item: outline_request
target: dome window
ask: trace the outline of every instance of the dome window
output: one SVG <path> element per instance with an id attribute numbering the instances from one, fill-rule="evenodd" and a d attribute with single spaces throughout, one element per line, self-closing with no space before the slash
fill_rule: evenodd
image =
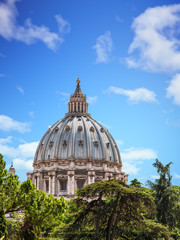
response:
<path id="1" fill-rule="evenodd" d="M 98 141 L 96 140 L 92 142 L 95 144 L 93 145 L 97 147 L 98 145 Z"/>
<path id="2" fill-rule="evenodd" d="M 82 126 L 78 126 L 78 131 L 82 131 Z"/>
<path id="3" fill-rule="evenodd" d="M 56 126 L 55 131 L 56 132 L 60 129 L 58 128 L 60 127 Z"/>
<path id="4" fill-rule="evenodd" d="M 91 132 L 94 132 L 94 127 L 91 126 L 90 129 Z"/>
<path id="5" fill-rule="evenodd" d="M 108 141 L 106 144 L 107 148 L 109 148 L 110 144 Z"/>
<path id="6" fill-rule="evenodd" d="M 83 146 L 83 142 L 84 144 L 83 140 L 79 140 L 79 142 L 78 140 L 79 146 Z"/>
<path id="7" fill-rule="evenodd" d="M 78 121 L 81 121 L 81 118 L 78 118 Z"/>
<path id="8" fill-rule="evenodd" d="M 63 146 L 67 146 L 68 141 L 67 140 L 63 140 Z"/>
<path id="9" fill-rule="evenodd" d="M 70 130 L 70 126 L 68 124 L 66 127 L 66 131 L 69 131 Z"/>
<path id="10" fill-rule="evenodd" d="M 101 127 L 100 130 L 103 134 L 104 132 L 104 128 Z"/>
<path id="11" fill-rule="evenodd" d="M 50 141 L 49 145 L 50 149 L 53 145 L 55 143 L 52 141 Z"/>

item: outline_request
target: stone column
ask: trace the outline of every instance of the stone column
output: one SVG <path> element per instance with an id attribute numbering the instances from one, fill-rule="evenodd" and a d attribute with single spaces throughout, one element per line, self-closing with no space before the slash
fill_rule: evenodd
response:
<path id="1" fill-rule="evenodd" d="M 80 112 L 82 112 L 82 102 L 80 102 Z"/>
<path id="2" fill-rule="evenodd" d="M 74 113 L 74 106 L 75 108 L 74 103 L 73 101 L 72 106 L 73 109 L 72 110 Z"/>
<path id="3" fill-rule="evenodd" d="M 52 192 L 51 192 L 54 196 L 55 194 L 55 176 L 53 174 L 52 179 Z"/>
<path id="4" fill-rule="evenodd" d="M 39 176 L 37 176 L 36 183 L 37 184 L 36 187 L 38 191 L 39 189 Z"/>
<path id="5" fill-rule="evenodd" d="M 49 176 L 49 194 L 51 194 L 52 183 L 51 185 L 52 182 L 51 181 L 51 176 Z"/>
<path id="6" fill-rule="evenodd" d="M 75 181 L 74 176 L 74 171 L 68 171 L 67 173 L 68 177 L 67 184 L 67 194 L 70 195 L 74 195 L 74 189 L 75 191 L 74 187 L 75 183 L 73 182 Z"/>
<path id="7" fill-rule="evenodd" d="M 93 171 L 88 171 L 87 185 L 88 184 L 90 184 L 95 182 L 95 172 Z"/>

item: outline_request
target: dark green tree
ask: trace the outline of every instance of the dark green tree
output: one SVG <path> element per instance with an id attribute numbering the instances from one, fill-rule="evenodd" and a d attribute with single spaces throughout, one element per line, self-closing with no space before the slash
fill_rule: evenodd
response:
<path id="1" fill-rule="evenodd" d="M 5 201 L 3 194 L 3 192 L 4 182 L 7 175 L 7 171 L 5 169 L 6 164 L 4 160 L 3 161 L 3 157 L 1 153 L 0 155 L 0 238 L 4 237 L 4 240 L 8 239 L 7 238 L 7 229 L 6 224 L 5 211 L 4 207 L 5 203 L 4 201 Z"/>
<path id="2" fill-rule="evenodd" d="M 138 187 L 142 187 L 140 186 L 142 185 L 140 181 L 139 182 L 136 178 L 130 181 L 130 186 Z"/>
<path id="3" fill-rule="evenodd" d="M 159 174 L 159 178 L 155 180 L 155 183 L 148 181 L 147 183 L 154 191 L 155 201 L 157 209 L 157 216 L 158 222 L 162 223 L 163 224 L 169 224 L 169 218 L 170 208 L 171 202 L 169 197 L 167 193 L 171 185 L 171 180 L 172 178 L 170 174 L 170 165 L 173 163 L 171 162 L 164 166 L 157 158 L 154 164 L 153 162 L 153 166 L 157 169 L 157 173 Z"/>
<path id="4" fill-rule="evenodd" d="M 145 232 L 145 226 L 148 224 L 145 216 L 153 217 L 155 207 L 153 197 L 141 188 L 129 186 L 120 180 L 110 180 L 108 181 L 102 181 L 88 185 L 77 191 L 77 199 L 74 200 L 77 205 L 77 213 L 74 221 L 65 232 L 65 239 L 104 239 L 108 240 L 119 239 L 135 239 L 135 234 L 137 238 L 140 234 L 140 230 Z M 160 236 L 168 240 L 168 230 L 159 223 L 159 231 L 156 240 Z M 154 228 L 157 227 L 156 223 L 152 221 Z M 85 235 L 81 238 L 82 233 Z"/>

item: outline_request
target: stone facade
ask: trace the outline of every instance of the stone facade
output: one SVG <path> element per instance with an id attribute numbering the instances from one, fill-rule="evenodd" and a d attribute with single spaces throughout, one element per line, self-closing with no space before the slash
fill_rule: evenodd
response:
<path id="1" fill-rule="evenodd" d="M 116 143 L 110 133 L 101 124 L 94 120 L 88 112 L 88 104 L 86 101 L 86 95 L 83 95 L 80 86 L 80 81 L 78 78 L 76 89 L 74 94 L 70 96 L 70 101 L 68 105 L 68 112 L 63 119 L 58 121 L 50 128 L 47 131 L 42 138 L 37 148 L 33 164 L 34 170 L 32 173 L 27 173 L 27 177 L 35 184 L 37 188 L 55 196 L 63 196 L 72 197 L 75 193 L 75 189 L 80 188 L 84 186 L 98 181 L 112 179 L 110 178 L 120 179 L 127 182 L 128 178 L 128 175 L 121 171 L 122 165 L 120 154 Z"/>

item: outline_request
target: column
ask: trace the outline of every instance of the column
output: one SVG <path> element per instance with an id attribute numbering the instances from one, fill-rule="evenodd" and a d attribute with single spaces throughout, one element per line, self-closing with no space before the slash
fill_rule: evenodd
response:
<path id="1" fill-rule="evenodd" d="M 82 102 L 80 102 L 80 112 L 82 112 Z"/>
<path id="2" fill-rule="evenodd" d="M 74 171 L 68 171 L 67 174 L 68 174 L 67 187 L 67 194 L 70 195 L 74 195 L 74 189 L 75 191 L 74 186 L 74 180 L 75 182 L 74 175 Z"/>
<path id="3" fill-rule="evenodd" d="M 39 176 L 37 176 L 36 183 L 37 184 L 36 187 L 38 191 L 39 189 Z"/>
<path id="4" fill-rule="evenodd" d="M 95 179 L 94 180 L 95 172 L 93 171 L 88 171 L 88 175 L 87 184 L 90 184 L 96 182 L 94 181 Z"/>
<path id="5" fill-rule="evenodd" d="M 55 176 L 52 176 L 52 194 L 55 195 Z"/>
<path id="6" fill-rule="evenodd" d="M 49 194 L 51 194 L 51 176 L 49 176 Z"/>
<path id="7" fill-rule="evenodd" d="M 73 104 L 72 108 L 73 106 L 73 113 L 74 111 L 74 106 L 75 108 L 74 103 L 73 101 L 72 105 Z"/>

